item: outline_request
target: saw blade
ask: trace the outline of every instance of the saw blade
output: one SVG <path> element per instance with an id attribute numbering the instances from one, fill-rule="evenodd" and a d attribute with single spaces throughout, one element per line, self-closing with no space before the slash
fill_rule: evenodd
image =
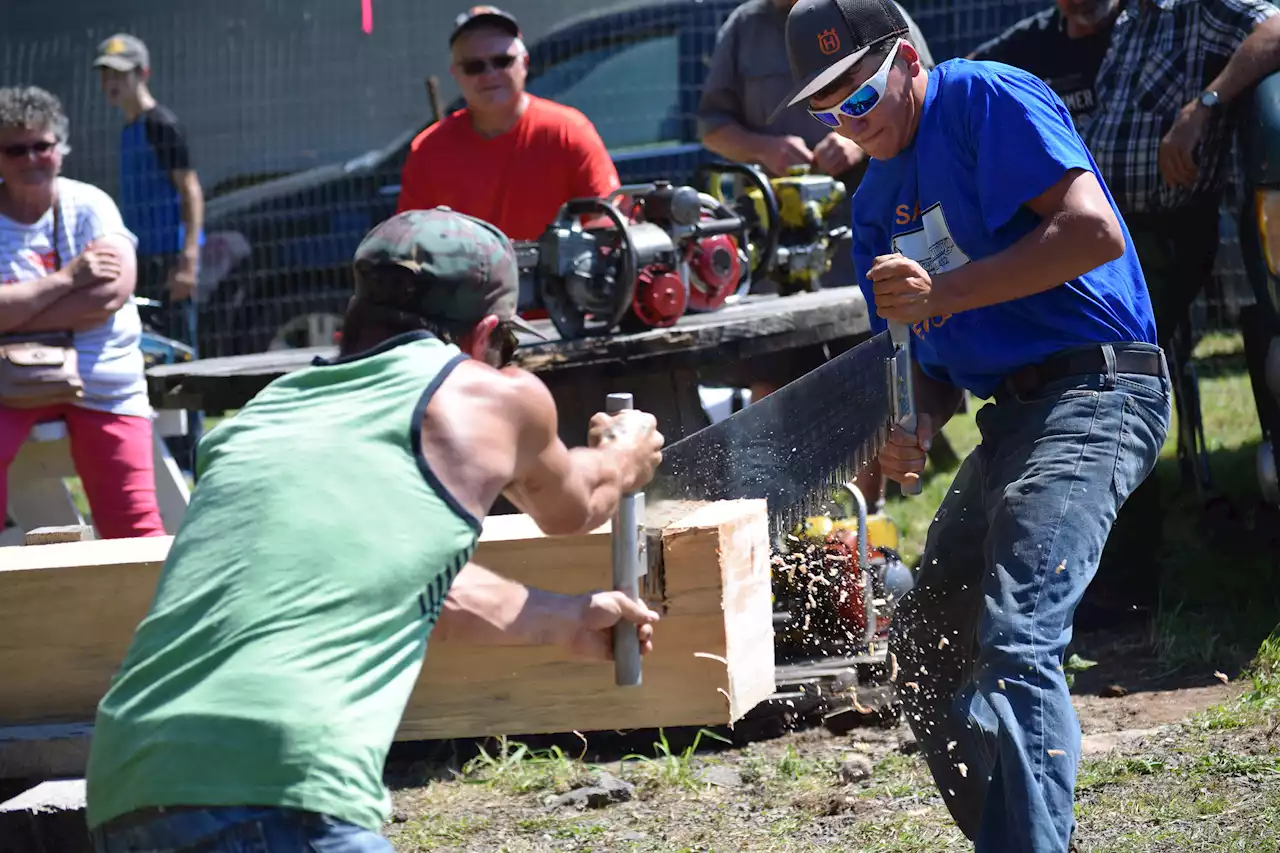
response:
<path id="1" fill-rule="evenodd" d="M 762 498 L 768 501 L 771 535 L 775 538 L 807 516 L 824 513 L 834 505 L 834 494 L 876 456 L 886 441 L 894 410 L 890 374 L 895 348 L 886 330 L 734 414 L 664 448 L 662 463 L 646 490 L 648 504 L 667 501 L 709 501 Z"/>

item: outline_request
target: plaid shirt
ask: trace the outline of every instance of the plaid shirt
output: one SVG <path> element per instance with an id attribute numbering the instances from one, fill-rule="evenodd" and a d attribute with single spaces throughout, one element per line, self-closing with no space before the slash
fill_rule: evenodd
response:
<path id="1" fill-rule="evenodd" d="M 1176 209 L 1208 194 L 1222 191 L 1237 104 L 1221 110 L 1206 123 L 1196 158 L 1201 167 L 1194 187 L 1173 187 L 1164 182 L 1158 166 L 1159 145 L 1183 106 L 1201 95 L 1256 26 L 1280 10 L 1267 0 L 1128 0 L 1113 26 L 1110 48 L 1099 69 L 1097 83 L 1098 109 L 1080 121 L 1080 129 L 1118 205 L 1127 212 L 1158 212 Z"/>

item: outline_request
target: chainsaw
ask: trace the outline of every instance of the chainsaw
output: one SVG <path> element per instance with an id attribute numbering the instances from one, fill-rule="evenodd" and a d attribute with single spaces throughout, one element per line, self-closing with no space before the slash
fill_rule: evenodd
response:
<path id="1" fill-rule="evenodd" d="M 670 326 L 687 313 L 717 311 L 748 293 L 755 271 L 748 257 L 746 222 L 721 202 L 693 188 L 660 181 L 649 184 L 623 186 L 606 198 L 584 198 L 567 201 L 537 241 L 517 241 L 515 247 L 521 282 L 521 313 L 544 309 L 563 340 L 608 334 L 618 329 L 629 332 Z"/>
<path id="2" fill-rule="evenodd" d="M 717 161 L 698 168 L 696 181 L 707 193 L 746 220 L 750 250 L 759 269 L 754 278 L 773 280 L 782 295 L 819 290 L 821 278 L 830 270 L 835 253 L 847 244 L 852 236 L 849 225 L 832 225 L 831 220 L 836 210 L 848 196 L 846 185 L 834 177 L 812 173 L 807 165 L 793 166 L 786 175 L 770 178 L 755 165 Z"/>

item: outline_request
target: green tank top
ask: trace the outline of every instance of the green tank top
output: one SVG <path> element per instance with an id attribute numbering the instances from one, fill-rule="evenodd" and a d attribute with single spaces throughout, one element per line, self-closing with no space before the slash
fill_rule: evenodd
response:
<path id="1" fill-rule="evenodd" d="M 87 773 L 87 821 L 91 827 L 133 810 L 152 806 L 264 805 L 314 811 L 376 831 L 389 816 L 390 798 L 382 782 L 383 763 L 424 660 L 428 637 L 450 584 L 475 549 L 481 525 L 437 481 L 420 453 L 420 424 L 427 401 L 464 355 L 430 335 L 402 335 L 364 354 L 315 364 L 273 382 L 238 413 L 209 432 L 199 446 L 199 481 L 159 580 L 153 603 L 98 709 Z"/>

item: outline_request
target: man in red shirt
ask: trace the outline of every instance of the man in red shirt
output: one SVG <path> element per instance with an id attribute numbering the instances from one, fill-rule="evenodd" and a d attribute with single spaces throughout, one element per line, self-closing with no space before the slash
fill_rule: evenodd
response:
<path id="1" fill-rule="evenodd" d="M 493 6 L 475 6 L 458 17 L 450 40 L 453 75 L 468 106 L 425 129 L 413 142 L 403 168 L 398 211 L 446 206 L 496 225 L 512 240 L 536 240 L 553 220 L 562 204 L 573 197 L 605 197 L 621 185 L 612 160 L 592 123 L 580 111 L 525 92 L 529 59 L 516 19 Z"/>

